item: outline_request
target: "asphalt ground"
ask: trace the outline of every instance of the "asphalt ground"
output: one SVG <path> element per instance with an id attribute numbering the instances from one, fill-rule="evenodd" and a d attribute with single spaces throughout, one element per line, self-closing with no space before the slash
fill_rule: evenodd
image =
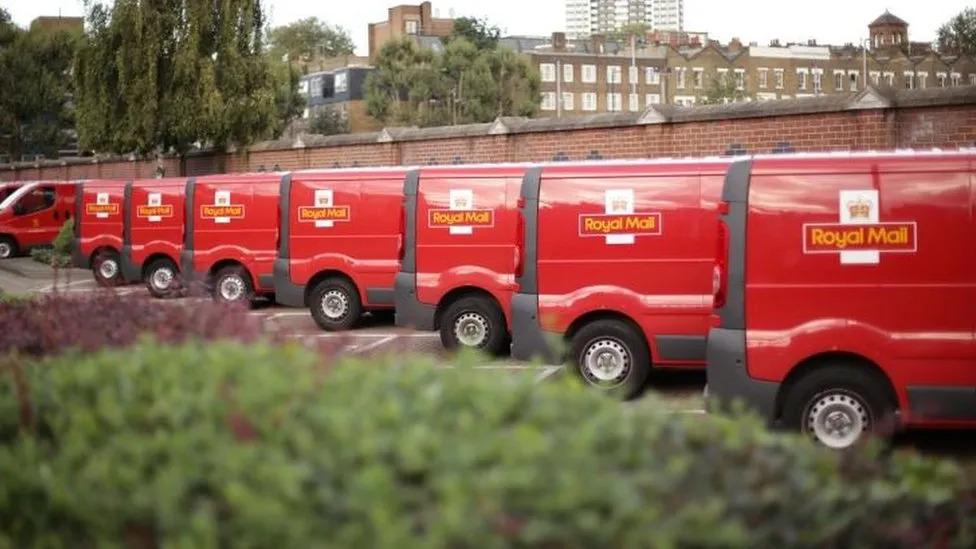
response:
<path id="1" fill-rule="evenodd" d="M 331 353 L 361 357 L 386 353 L 446 355 L 437 333 L 416 331 L 394 327 L 392 313 L 366 315 L 356 329 L 339 333 L 323 332 L 314 322 L 308 310 L 288 308 L 264 301 L 257 303 L 247 314 L 261 318 L 269 331 Z M 104 291 L 98 287 L 89 271 L 74 269 L 53 270 L 28 258 L 0 260 L 0 290 L 14 294 L 45 294 L 57 292 L 71 295 Z M 674 413 L 704 415 L 703 390 L 706 382 L 704 372 L 660 370 L 652 374 L 646 393 L 657 398 L 639 398 L 626 404 L 630 406 L 661 406 Z M 972 472 L 972 478 L 976 479 L 976 430 L 956 431 L 909 431 L 895 437 L 894 448 L 898 451 L 943 456 L 958 462 Z M 563 366 L 525 363 L 505 358 L 498 358 L 476 365 L 475 369 L 488 375 L 529 375 L 541 382 L 553 377 L 571 375 Z M 208 298 L 190 298 L 162 301 L 153 300 L 142 285 L 130 285 L 110 290 L 155 304 L 178 305 Z"/>

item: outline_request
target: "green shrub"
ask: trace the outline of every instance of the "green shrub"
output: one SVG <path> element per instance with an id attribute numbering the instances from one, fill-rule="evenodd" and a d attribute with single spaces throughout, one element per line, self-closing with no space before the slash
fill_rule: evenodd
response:
<path id="1" fill-rule="evenodd" d="M 614 402 L 566 380 L 537 385 L 525 376 L 488 376 L 470 369 L 465 358 L 452 370 L 425 359 L 391 358 L 368 363 L 351 361 L 329 367 L 301 348 L 226 344 L 161 347 L 147 341 L 132 349 L 13 367 L 0 377 L 0 546 L 261 547 L 924 547 L 973 546 L 976 505 L 973 490 L 956 467 L 945 462 L 904 455 L 888 457 L 871 448 L 836 455 L 795 437 L 768 434 L 757 421 L 669 415 L 647 406 L 632 407 Z"/>
<path id="2" fill-rule="evenodd" d="M 69 219 L 62 226 L 58 234 L 53 241 L 51 247 L 45 247 L 35 248 L 31 250 L 30 255 L 35 261 L 58 268 L 66 268 L 71 266 L 71 259 L 74 219 Z"/>

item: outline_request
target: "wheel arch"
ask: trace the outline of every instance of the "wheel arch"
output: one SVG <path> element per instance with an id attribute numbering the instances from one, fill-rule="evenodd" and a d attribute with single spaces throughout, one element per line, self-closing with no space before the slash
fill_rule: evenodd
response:
<path id="1" fill-rule="evenodd" d="M 450 305 L 459 300 L 466 297 L 482 297 L 487 299 L 500 311 L 504 322 L 508 321 L 503 308 L 497 298 L 488 291 L 480 287 L 467 285 L 455 288 L 447 292 L 438 302 L 434 316 L 434 329 L 439 331 L 440 327 L 441 316 Z"/>
<path id="2" fill-rule="evenodd" d="M 774 409 L 774 414 L 777 419 L 782 418 L 787 396 L 800 380 L 818 369 L 836 365 L 843 365 L 849 367 L 853 367 L 868 373 L 880 383 L 893 410 L 898 410 L 900 407 L 897 393 L 891 379 L 875 361 L 861 354 L 847 351 L 830 351 L 816 354 L 806 358 L 792 368 L 780 387 L 777 393 Z"/>
<path id="3" fill-rule="evenodd" d="M 608 320 L 613 320 L 620 321 L 628 325 L 638 336 L 643 342 L 649 358 L 652 364 L 654 359 L 654 354 L 652 349 L 643 330 L 637 322 L 631 317 L 618 311 L 608 310 L 594 310 L 586 313 L 573 320 L 570 324 L 564 335 L 564 341 L 568 344 L 583 327 L 597 321 Z"/>
<path id="4" fill-rule="evenodd" d="M 222 259 L 210 267 L 208 274 L 211 278 L 215 277 L 220 271 L 228 267 L 240 267 L 248 277 L 253 289 L 254 285 L 254 280 L 253 275 L 247 267 L 240 261 L 236 259 Z"/>
<path id="5" fill-rule="evenodd" d="M 162 252 L 156 252 L 147 257 L 143 262 L 141 270 L 143 278 L 147 275 L 148 269 L 155 261 L 163 259 L 169 260 L 175 267 L 177 272 L 180 272 L 180 267 L 179 262 L 166 253 Z"/>
<path id="6" fill-rule="evenodd" d="M 120 256 L 120 251 L 109 245 L 101 245 L 96 248 L 90 255 L 90 264 L 94 267 L 95 259 L 100 253 L 107 251 L 115 254 Z"/>
<path id="7" fill-rule="evenodd" d="M 337 278 L 342 279 L 352 285 L 360 300 L 363 301 L 364 299 L 361 288 L 357 285 L 353 278 L 343 271 L 335 269 L 328 269 L 319 272 L 314 275 L 305 286 L 304 296 L 305 306 L 310 306 L 312 294 L 316 286 L 325 280 L 332 278 Z"/>

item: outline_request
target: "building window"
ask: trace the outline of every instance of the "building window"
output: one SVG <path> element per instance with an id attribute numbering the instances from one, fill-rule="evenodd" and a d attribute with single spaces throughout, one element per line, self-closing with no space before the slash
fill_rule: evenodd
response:
<path id="1" fill-rule="evenodd" d="M 661 100 L 660 94 L 647 94 L 645 97 L 645 105 L 648 106 L 653 105 L 660 104 Z"/>
<path id="2" fill-rule="evenodd" d="M 308 108 L 305 108 L 303 111 L 302 118 L 304 119 L 308 119 L 310 114 L 310 112 Z"/>
<path id="3" fill-rule="evenodd" d="M 915 84 L 918 89 L 923 89 L 927 88 L 927 72 L 916 72 L 916 80 Z"/>
<path id="4" fill-rule="evenodd" d="M 745 90 L 745 69 L 735 69 L 735 81 L 737 90 Z"/>
<path id="5" fill-rule="evenodd" d="M 976 74 L 970 74 L 969 77 L 969 85 L 972 86 L 976 86 Z"/>
<path id="6" fill-rule="evenodd" d="M 876 86 L 880 85 L 881 72 L 877 71 L 870 71 L 870 77 L 872 84 Z"/>
<path id="7" fill-rule="evenodd" d="M 409 20 L 405 22 L 405 30 L 406 34 L 411 35 L 415 35 L 419 34 L 419 26 L 417 21 L 413 20 Z"/>
<path id="8" fill-rule="evenodd" d="M 628 74 L 628 82 L 633 84 L 638 83 L 639 79 L 639 72 L 638 67 L 634 66 L 630 66 Z"/>
<path id="9" fill-rule="evenodd" d="M 348 92 L 348 72 L 340 72 L 335 74 L 335 93 L 337 94 L 344 93 Z"/>
<path id="10" fill-rule="evenodd" d="M 760 68 L 758 71 L 758 85 L 760 89 L 765 89 L 768 85 L 768 69 L 764 68 Z"/>
<path id="11" fill-rule="evenodd" d="M 622 71 L 620 66 L 615 65 L 607 66 L 607 84 L 620 84 L 622 81 Z"/>
<path id="12" fill-rule="evenodd" d="M 628 98 L 629 110 L 633 112 L 639 110 L 639 95 L 635 93 L 631 93 Z"/>
<path id="13" fill-rule="evenodd" d="M 575 97 L 574 93 L 568 92 L 562 92 L 562 107 L 564 111 L 571 111 L 575 110 Z"/>
<path id="14" fill-rule="evenodd" d="M 542 95 L 541 109 L 545 111 L 552 111 L 556 110 L 556 96 L 555 92 L 543 92 Z"/>
<path id="15" fill-rule="evenodd" d="M 660 85 L 660 73 L 657 68 L 653 67 L 647 67 L 645 70 L 645 76 L 646 84 L 651 85 Z"/>
<path id="16" fill-rule="evenodd" d="M 617 112 L 622 110 L 622 94 L 618 93 L 607 93 L 607 111 L 612 112 Z"/>
<path id="17" fill-rule="evenodd" d="M 884 72 L 884 77 L 888 86 L 893 87 L 895 86 L 894 82 L 895 74 L 892 72 Z"/>
<path id="18" fill-rule="evenodd" d="M 704 68 L 694 68 L 693 71 L 694 84 L 694 88 L 698 89 L 702 89 L 704 86 Z"/>
<path id="19" fill-rule="evenodd" d="M 849 71 L 848 76 L 850 83 L 850 87 L 851 91 L 858 91 L 858 87 L 859 71 Z"/>
<path id="20" fill-rule="evenodd" d="M 689 107 L 695 105 L 696 99 L 694 96 L 675 96 L 674 101 L 675 105 L 683 107 Z"/>
<path id="21" fill-rule="evenodd" d="M 797 69 L 798 85 L 799 90 L 807 90 L 807 83 L 808 73 L 807 69 Z"/>
<path id="22" fill-rule="evenodd" d="M 541 63 L 540 68 L 541 82 L 555 82 L 556 78 L 556 72 L 555 65 L 551 63 Z"/>
<path id="23" fill-rule="evenodd" d="M 823 73 L 822 69 L 815 69 L 812 71 L 813 89 L 814 93 L 818 94 L 823 92 Z"/>
<path id="24" fill-rule="evenodd" d="M 783 69 L 774 69 L 775 84 L 776 89 L 783 89 L 785 85 L 785 78 Z"/>
<path id="25" fill-rule="evenodd" d="M 959 73 L 951 73 L 950 77 L 951 81 L 950 79 L 951 86 L 956 87 L 961 86 L 961 74 Z"/>
<path id="26" fill-rule="evenodd" d="M 582 93 L 582 107 L 584 111 L 597 111 L 597 101 L 595 93 Z"/>
<path id="27" fill-rule="evenodd" d="M 834 71 L 835 85 L 835 91 L 844 91 L 844 85 L 845 75 L 843 70 Z"/>
<path id="28" fill-rule="evenodd" d="M 581 72 L 582 70 L 581 78 L 583 83 L 596 83 L 596 65 L 582 65 Z"/>
<path id="29" fill-rule="evenodd" d="M 907 71 L 903 73 L 905 84 L 905 88 L 910 90 L 915 88 L 914 77 L 914 73 Z"/>
<path id="30" fill-rule="evenodd" d="M 570 83 L 574 82 L 574 66 L 571 64 L 566 64 L 562 66 L 563 76 L 563 82 Z"/>

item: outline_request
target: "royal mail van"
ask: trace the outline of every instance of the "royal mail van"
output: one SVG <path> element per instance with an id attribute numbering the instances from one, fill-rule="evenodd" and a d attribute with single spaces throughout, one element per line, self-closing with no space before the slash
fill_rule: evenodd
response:
<path id="1" fill-rule="evenodd" d="M 971 247 L 976 229 L 973 177 L 976 155 L 969 153 L 896 153 L 807 156 L 759 157 L 732 165 L 723 189 L 722 240 L 725 252 L 717 267 L 717 326 L 710 333 L 708 343 L 708 394 L 722 403 L 741 399 L 773 423 L 795 429 L 832 448 L 850 447 L 871 432 L 887 433 L 896 426 L 949 428 L 976 426 L 976 258 Z"/>
<path id="2" fill-rule="evenodd" d="M 27 182 L 0 202 L 0 259 L 15 256 L 34 247 L 51 245 L 64 223 L 73 216 L 75 209 L 76 182 Z"/>
<path id="3" fill-rule="evenodd" d="M 442 342 L 448 349 L 463 346 L 481 349 L 491 353 L 507 353 L 510 344 L 511 299 L 516 290 L 515 271 L 519 258 L 516 244 L 518 228 L 517 203 L 525 166 L 465 166 L 424 168 L 409 173 L 404 184 L 405 254 L 395 284 L 396 324 L 424 330 L 439 330 Z"/>
<path id="4" fill-rule="evenodd" d="M 75 198 L 76 213 L 74 227 L 74 238 L 72 244 L 72 261 L 74 268 L 91 269 L 95 280 L 100 286 L 111 287 L 124 283 L 121 268 L 120 254 L 122 245 L 125 182 L 120 180 L 86 180 L 78 183 Z"/>
<path id="5" fill-rule="evenodd" d="M 151 295 L 158 298 L 175 297 L 181 294 L 182 288 L 179 264 L 185 238 L 184 229 L 186 178 L 137 179 L 125 185 L 123 243 L 121 255 L 121 266 L 124 279 L 129 282 L 143 281 Z"/>
<path id="6" fill-rule="evenodd" d="M 280 201 L 281 235 L 274 273 L 274 288 L 277 302 L 291 307 L 309 307 L 317 325 L 326 330 L 348 329 L 356 323 L 364 311 L 393 310 L 393 288 L 403 244 L 401 212 L 404 178 L 407 172 L 404 168 L 383 169 L 322 170 L 295 172 L 281 181 Z"/>
<path id="7" fill-rule="evenodd" d="M 651 368 L 704 368 L 705 343 L 712 311 L 712 278 L 716 246 L 718 198 L 728 161 L 717 159 L 688 161 L 654 161 L 553 165 L 529 171 L 521 188 L 521 210 L 524 226 L 520 243 L 522 262 L 518 279 L 519 293 L 514 297 L 513 356 L 520 359 L 542 358 L 551 362 L 562 360 L 568 347 L 568 360 L 582 379 L 590 385 L 622 397 L 631 397 L 642 391 Z"/>
<path id="8" fill-rule="evenodd" d="M 185 193 L 185 217 L 186 221 L 184 247 L 181 256 L 181 268 L 188 285 L 202 283 L 209 289 L 216 300 L 224 302 L 250 303 L 255 296 L 271 296 L 274 291 L 273 270 L 278 244 L 278 198 L 281 181 L 288 174 L 278 173 L 255 173 L 206 176 L 188 180 Z"/>

